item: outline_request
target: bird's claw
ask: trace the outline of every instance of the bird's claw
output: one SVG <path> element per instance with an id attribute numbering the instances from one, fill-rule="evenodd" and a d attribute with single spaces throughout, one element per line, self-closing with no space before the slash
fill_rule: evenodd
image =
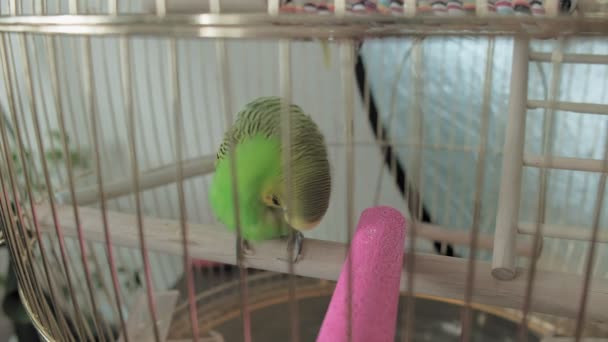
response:
<path id="1" fill-rule="evenodd" d="M 251 256 L 254 253 L 252 248 L 247 240 L 243 239 L 241 239 L 241 250 L 243 255 Z"/>
<path id="2" fill-rule="evenodd" d="M 301 255 L 304 238 L 304 236 L 300 231 L 295 231 L 288 236 L 287 250 L 289 255 L 291 252 L 292 258 L 291 262 L 297 263 Z"/>

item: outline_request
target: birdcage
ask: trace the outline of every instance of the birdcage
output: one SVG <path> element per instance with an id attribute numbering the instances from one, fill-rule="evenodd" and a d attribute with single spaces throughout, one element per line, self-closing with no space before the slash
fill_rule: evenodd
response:
<path id="1" fill-rule="evenodd" d="M 602 1 L 515 0 L 299 1 L 158 0 L 154 1 L 4 0 L 0 2 L 0 60 L 2 65 L 0 139 L 1 232 L 18 280 L 19 298 L 40 335 L 48 341 L 310 341 L 316 338 L 354 235 L 358 217 L 364 209 L 384 204 L 401 211 L 408 221 L 394 339 L 406 341 L 511 341 L 608 336 L 608 253 L 604 197 L 608 156 L 608 9 Z M 218 222 L 207 200 L 220 143 L 240 110 L 251 100 L 276 95 L 308 112 L 325 136 L 332 176 L 331 203 L 319 226 L 306 234 L 300 259 L 291 260 L 289 244 L 280 238 L 252 244 L 252 251 L 244 251 L 240 226 L 233 233 Z M 286 109 L 281 122 L 282 142 L 291 145 L 288 115 Z"/>

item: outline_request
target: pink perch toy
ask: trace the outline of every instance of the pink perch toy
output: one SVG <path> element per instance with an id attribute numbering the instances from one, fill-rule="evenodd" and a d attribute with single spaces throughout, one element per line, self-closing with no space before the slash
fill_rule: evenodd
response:
<path id="1" fill-rule="evenodd" d="M 362 213 L 352 240 L 349 254 L 343 267 L 316 342 L 337 342 L 348 341 L 349 301 L 349 278 L 348 273 L 352 268 L 351 285 L 352 307 L 351 318 L 351 342 L 394 342 L 399 296 L 399 285 L 403 260 L 406 226 L 406 220 L 398 210 L 384 205 L 367 209 Z"/>

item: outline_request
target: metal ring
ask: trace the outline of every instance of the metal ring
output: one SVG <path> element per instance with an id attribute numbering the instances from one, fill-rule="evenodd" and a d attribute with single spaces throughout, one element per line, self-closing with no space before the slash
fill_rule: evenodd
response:
<path id="1" fill-rule="evenodd" d="M 24 294 L 20 286 L 17 287 L 19 296 L 24 307 L 26 312 L 30 318 L 32 324 L 38 332 L 40 336 L 44 339 L 45 342 L 56 342 L 51 336 L 48 330 L 44 326 L 37 318 L 29 304 L 28 298 Z"/>

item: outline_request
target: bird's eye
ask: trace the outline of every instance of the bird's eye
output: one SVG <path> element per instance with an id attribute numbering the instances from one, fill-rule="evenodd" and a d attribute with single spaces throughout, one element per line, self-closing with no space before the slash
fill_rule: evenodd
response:
<path id="1" fill-rule="evenodd" d="M 280 204 L 279 200 L 276 196 L 272 196 L 272 203 L 276 206 L 280 206 Z"/>

